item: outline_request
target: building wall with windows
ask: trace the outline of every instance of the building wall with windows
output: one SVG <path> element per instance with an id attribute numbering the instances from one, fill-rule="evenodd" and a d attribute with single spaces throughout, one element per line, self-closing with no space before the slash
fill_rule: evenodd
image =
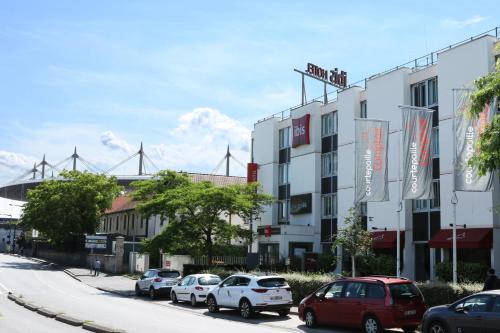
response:
<path id="1" fill-rule="evenodd" d="M 260 234 L 257 241 L 261 244 L 277 244 L 281 258 L 293 257 L 301 252 L 293 253 L 291 243 L 297 242 L 312 243 L 312 251 L 330 251 L 332 242 L 354 200 L 354 118 L 365 118 L 390 120 L 390 128 L 388 158 L 389 176 L 389 201 L 358 205 L 358 210 L 364 215 L 368 230 L 396 230 L 398 221 L 398 168 L 403 162 L 400 156 L 401 125 L 402 121 L 400 105 L 412 105 L 433 109 L 433 178 L 434 200 L 404 200 L 400 220 L 400 227 L 404 232 L 403 275 L 424 281 L 435 276 L 435 264 L 450 257 L 451 251 L 445 248 L 429 248 L 429 240 L 441 230 L 450 228 L 452 221 L 452 160 L 453 144 L 452 121 L 453 99 L 452 88 L 472 87 L 473 80 L 494 70 L 494 45 L 498 40 L 491 36 L 483 36 L 437 54 L 437 62 L 415 67 L 404 67 L 368 78 L 365 87 L 352 87 L 338 92 L 337 99 L 325 105 L 319 102 L 314 102 L 292 110 L 289 118 L 272 118 L 256 123 L 252 136 L 254 142 L 253 161 L 259 165 L 258 178 L 266 190 L 275 195 L 281 202 L 265 211 L 258 227 L 273 225 L 282 226 L 275 229 L 270 237 Z M 491 253 L 481 252 L 484 259 L 500 270 L 500 223 L 497 211 L 492 207 L 499 199 L 498 185 L 493 192 L 483 193 L 458 192 L 457 225 L 467 224 L 467 228 L 492 228 L 496 245 L 491 249 Z M 292 120 L 309 113 L 311 115 L 310 136 L 311 144 L 294 148 L 279 146 L 282 129 L 291 127 Z M 305 214 L 290 214 L 287 202 L 296 195 L 312 192 L 312 212 Z M 288 232 L 300 226 L 302 235 Z M 284 149 L 288 150 L 289 159 L 281 158 Z M 286 167 L 288 178 L 282 176 L 285 172 Z"/>

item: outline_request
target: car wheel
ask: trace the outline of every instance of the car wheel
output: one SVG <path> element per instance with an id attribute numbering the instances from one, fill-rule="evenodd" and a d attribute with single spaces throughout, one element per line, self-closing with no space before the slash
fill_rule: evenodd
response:
<path id="1" fill-rule="evenodd" d="M 304 319 L 306 326 L 310 328 L 314 328 L 316 325 L 316 319 L 313 311 L 311 310 L 306 310 L 304 314 Z"/>
<path id="2" fill-rule="evenodd" d="M 417 328 L 417 326 L 407 326 L 402 328 L 405 333 L 411 333 L 415 332 L 415 331 Z"/>
<path id="3" fill-rule="evenodd" d="M 135 288 L 135 292 L 136 296 L 141 296 L 143 294 L 140 288 L 139 289 L 139 285 L 136 283 Z"/>
<path id="4" fill-rule="evenodd" d="M 209 296 L 207 299 L 207 306 L 210 313 L 215 313 L 219 311 L 219 306 L 218 308 L 216 300 L 214 296 Z"/>
<path id="5" fill-rule="evenodd" d="M 282 309 L 284 310 L 279 310 L 278 313 L 280 317 L 285 317 L 289 315 L 290 311 L 289 309 Z"/>
<path id="6" fill-rule="evenodd" d="M 364 318 L 362 325 L 363 332 L 368 333 L 381 333 L 382 329 L 380 323 L 376 317 L 374 316 L 368 316 Z"/>
<path id="7" fill-rule="evenodd" d="M 194 294 L 192 294 L 190 298 L 190 303 L 192 307 L 196 307 L 197 303 L 197 302 L 196 298 Z"/>
<path id="8" fill-rule="evenodd" d="M 157 297 L 155 290 L 152 286 L 149 291 L 149 296 L 151 300 L 155 300 Z"/>
<path id="9" fill-rule="evenodd" d="M 444 325 L 440 322 L 434 322 L 429 325 L 428 333 L 448 333 L 448 331 Z"/>
<path id="10" fill-rule="evenodd" d="M 242 299 L 244 300 L 240 301 L 240 307 L 239 305 L 240 314 L 242 318 L 247 319 L 251 318 L 253 314 L 253 310 L 251 305 L 249 301 L 245 299 Z"/>
<path id="11" fill-rule="evenodd" d="M 172 292 L 171 295 L 171 299 L 173 303 L 178 303 L 178 300 L 175 292 Z"/>

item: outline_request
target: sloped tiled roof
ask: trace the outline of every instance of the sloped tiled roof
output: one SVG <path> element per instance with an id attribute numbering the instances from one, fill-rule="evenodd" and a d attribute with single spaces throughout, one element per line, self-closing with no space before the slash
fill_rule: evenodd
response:
<path id="1" fill-rule="evenodd" d="M 221 175 L 204 174 L 196 173 L 187 173 L 188 176 L 191 177 L 192 181 L 195 182 L 209 181 L 213 183 L 217 186 L 226 186 L 236 184 L 246 184 L 246 177 L 229 176 Z M 128 194 L 117 197 L 112 203 L 112 207 L 106 210 L 104 214 L 109 214 L 121 212 L 135 209 L 137 204 Z"/>

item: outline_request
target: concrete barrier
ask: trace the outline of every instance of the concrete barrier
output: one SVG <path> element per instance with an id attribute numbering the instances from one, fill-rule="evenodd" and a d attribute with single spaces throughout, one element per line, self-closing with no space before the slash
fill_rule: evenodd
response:
<path id="1" fill-rule="evenodd" d="M 84 322 L 82 328 L 93 332 L 100 333 L 126 333 L 126 331 L 113 328 L 106 327 L 101 325 L 90 322 L 86 322 L 85 324 Z"/>
<path id="2" fill-rule="evenodd" d="M 79 319 L 62 314 L 59 314 L 54 318 L 58 321 L 74 326 L 82 326 L 84 322 L 84 321 Z"/>
<path id="3" fill-rule="evenodd" d="M 14 294 L 10 293 L 8 295 L 8 299 L 12 301 L 16 301 L 17 298 Z"/>
<path id="4" fill-rule="evenodd" d="M 38 313 L 49 318 L 54 318 L 58 314 L 52 311 L 42 307 L 37 310 L 37 314 Z"/>
<path id="5" fill-rule="evenodd" d="M 25 302 L 22 298 L 18 297 L 15 299 L 15 303 L 19 305 L 24 306 Z"/>
<path id="6" fill-rule="evenodd" d="M 40 307 L 41 306 L 35 305 L 36 304 L 26 302 L 24 305 L 24 307 L 32 311 L 37 311 Z"/>

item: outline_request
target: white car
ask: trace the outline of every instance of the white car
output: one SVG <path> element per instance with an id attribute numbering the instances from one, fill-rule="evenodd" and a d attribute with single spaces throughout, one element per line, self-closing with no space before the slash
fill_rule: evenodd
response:
<path id="1" fill-rule="evenodd" d="M 255 312 L 268 311 L 274 311 L 283 317 L 288 315 L 293 303 L 291 289 L 285 279 L 276 275 L 268 275 L 260 276 L 252 274 L 237 274 L 229 277 L 222 282 L 209 293 L 207 297 L 208 310 L 213 313 L 218 311 L 220 307 L 227 308 L 238 309 L 242 317 L 246 319 L 251 317 Z"/>
<path id="2" fill-rule="evenodd" d="M 176 285 L 172 287 L 171 294 L 170 296 L 173 303 L 176 303 L 180 301 L 189 301 L 192 306 L 196 306 L 200 302 L 205 302 L 208 293 L 221 282 L 220 276 L 209 274 L 194 274 L 185 277 Z"/>
<path id="3" fill-rule="evenodd" d="M 181 278 L 181 275 L 179 271 L 162 269 L 151 269 L 146 271 L 136 283 L 135 288 L 136 295 L 139 296 L 147 292 L 151 299 L 156 299 L 160 295 L 170 295 L 170 293 L 172 286 L 176 285 Z"/>

